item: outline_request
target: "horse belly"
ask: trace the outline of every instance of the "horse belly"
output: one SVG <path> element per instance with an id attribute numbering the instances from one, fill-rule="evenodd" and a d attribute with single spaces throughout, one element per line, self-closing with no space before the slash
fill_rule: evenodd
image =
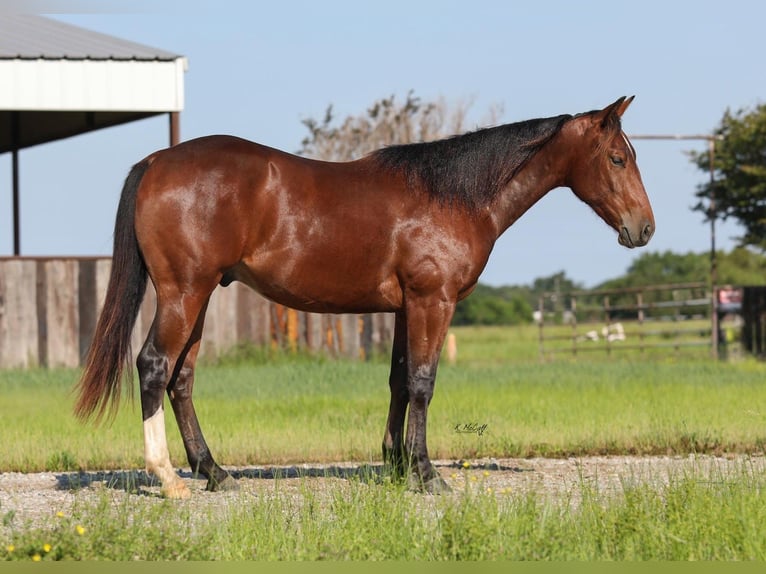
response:
<path id="1" fill-rule="evenodd" d="M 347 313 L 392 312 L 401 307 L 403 298 L 398 279 L 394 273 L 382 274 L 359 271 L 355 273 L 339 267 L 338 262 L 331 259 L 315 259 L 309 262 L 307 257 L 302 263 L 294 258 L 280 256 L 268 257 L 260 256 L 256 262 L 246 263 L 235 272 L 234 278 L 244 283 L 265 297 L 283 305 L 303 311 L 322 313 Z"/>

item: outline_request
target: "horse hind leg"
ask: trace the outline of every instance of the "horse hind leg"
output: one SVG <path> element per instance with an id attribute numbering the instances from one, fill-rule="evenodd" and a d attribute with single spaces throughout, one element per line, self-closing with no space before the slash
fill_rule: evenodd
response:
<path id="1" fill-rule="evenodd" d="M 192 400 L 195 364 L 199 349 L 207 304 L 206 303 L 200 313 L 189 343 L 189 348 L 177 377 L 168 388 L 167 392 L 180 430 L 189 463 L 194 474 L 200 474 L 208 479 L 207 486 L 207 491 L 235 490 L 239 488 L 235 479 L 215 462 L 202 433 Z"/>
<path id="2" fill-rule="evenodd" d="M 201 312 L 212 289 L 202 295 L 181 297 L 180 292 L 173 295 L 172 291 L 158 289 L 157 310 L 150 332 L 137 358 L 137 365 L 140 382 L 142 415 L 143 419 L 146 470 L 160 480 L 162 495 L 168 498 L 188 498 L 191 492 L 175 471 L 170 460 L 165 429 L 164 410 L 164 393 L 177 379 L 189 349 L 189 343 Z"/>

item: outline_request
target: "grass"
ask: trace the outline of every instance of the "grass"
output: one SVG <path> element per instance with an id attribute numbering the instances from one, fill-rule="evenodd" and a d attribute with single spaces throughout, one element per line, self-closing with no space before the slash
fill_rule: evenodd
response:
<path id="1" fill-rule="evenodd" d="M 758 362 L 716 363 L 707 360 L 651 362 L 621 360 L 609 362 L 503 363 L 490 361 L 441 366 L 429 417 L 429 448 L 433 458 L 559 456 L 601 454 L 763 452 L 766 439 L 766 388 L 763 384 L 766 367 Z M 195 400 L 200 420 L 213 453 L 221 463 L 230 465 L 279 464 L 301 461 L 378 461 L 388 405 L 387 364 L 302 360 L 296 363 L 211 365 L 199 368 Z M 24 471 L 135 468 L 143 467 L 143 441 L 138 402 L 126 401 L 111 426 L 82 425 L 71 416 L 71 388 L 79 374 L 72 370 L 4 371 L 0 385 L 0 444 L 14 446 L 0 450 L 0 471 Z M 179 466 L 187 462 L 170 408 L 166 412 L 171 458 Z M 486 425 L 483 435 L 455 433 L 456 425 Z"/>
<path id="2" fill-rule="evenodd" d="M 664 486 L 624 483 L 621 492 L 607 495 L 583 481 L 568 496 L 553 500 L 539 492 L 488 493 L 479 483 L 465 491 L 441 497 L 419 496 L 393 484 L 346 480 L 318 493 L 306 479 L 298 493 L 284 490 L 276 479 L 272 491 L 259 494 L 195 494 L 191 502 L 165 501 L 106 488 L 97 503 L 77 502 L 71 515 L 58 517 L 51 508 L 51 527 L 37 530 L 14 522 L 12 512 L 2 516 L 9 539 L 0 541 L 0 559 L 231 560 L 237 559 L 610 560 L 766 560 L 766 478 L 744 467 L 732 475 L 706 475 L 699 472 L 670 477 Z M 766 388 L 763 384 L 766 365 L 751 360 L 727 363 L 670 354 L 648 360 L 639 354 L 580 358 L 538 363 L 534 330 L 458 329 L 458 361 L 440 366 L 436 392 L 429 414 L 429 447 L 433 459 L 614 454 L 763 453 L 766 440 Z M 224 465 L 285 464 L 300 461 L 378 461 L 388 401 L 386 361 L 359 363 L 247 352 L 198 368 L 195 404 L 213 454 Z M 70 414 L 77 370 L 33 370 L 0 372 L 0 472 L 18 471 L 143 468 L 143 440 L 139 407 L 126 401 L 111 426 L 80 425 Z M 178 467 L 187 464 L 171 410 L 166 412 L 171 458 Z M 455 433 L 455 426 L 483 427 L 484 433 Z M 200 499 L 210 502 L 201 512 Z"/>
<path id="3" fill-rule="evenodd" d="M 201 512 L 191 504 L 103 493 L 97 502 L 77 507 L 69 517 L 51 512 L 52 528 L 15 531 L 0 550 L 0 559 L 24 560 L 362 560 L 766 560 L 766 503 L 764 478 L 743 467 L 729 476 L 690 474 L 671 478 L 665 486 L 624 485 L 621 491 L 606 498 L 590 483 L 575 485 L 570 496 L 553 503 L 537 492 L 501 494 L 489 493 L 479 483 L 458 494 L 437 497 L 414 494 L 396 485 L 354 481 L 322 493 L 306 485 L 296 494 L 281 491 L 277 480 L 272 491 L 256 497 L 239 494 L 217 496 L 216 508 Z M 151 528 L 135 528 L 134 524 L 150 524 Z"/>

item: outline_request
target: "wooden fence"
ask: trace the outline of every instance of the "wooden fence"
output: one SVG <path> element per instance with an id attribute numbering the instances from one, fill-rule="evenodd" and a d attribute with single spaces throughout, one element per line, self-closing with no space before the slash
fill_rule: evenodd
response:
<path id="1" fill-rule="evenodd" d="M 63 258 L 24 257 L 20 258 L 0 258 L 0 368 L 41 366 L 48 367 L 74 367 L 80 365 L 89 347 L 105 295 L 111 263 L 111 258 Z M 208 308 L 200 354 L 203 359 L 215 358 L 244 343 L 277 346 L 289 349 L 322 352 L 335 356 L 363 358 L 373 353 L 388 353 L 393 332 L 393 314 L 361 315 L 328 315 L 299 312 L 270 302 L 243 285 L 234 283 L 227 288 L 219 287 L 214 291 Z M 154 290 L 150 282 L 132 335 L 134 352 L 140 348 L 153 319 L 156 302 Z"/>
<path id="2" fill-rule="evenodd" d="M 687 283 L 683 284 L 640 287 L 616 290 L 582 291 L 563 294 L 547 293 L 540 297 L 539 306 L 535 316 L 539 326 L 539 352 L 541 359 L 548 359 L 562 353 L 574 355 L 596 351 L 609 353 L 623 351 L 647 352 L 656 350 L 677 352 L 694 349 L 711 354 L 713 342 L 710 315 L 712 301 L 709 287 L 704 283 Z"/>

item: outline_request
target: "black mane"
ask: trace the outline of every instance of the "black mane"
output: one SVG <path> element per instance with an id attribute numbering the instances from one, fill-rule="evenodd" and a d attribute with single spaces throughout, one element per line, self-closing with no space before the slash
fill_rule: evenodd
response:
<path id="1" fill-rule="evenodd" d="M 574 116 L 561 115 L 556 117 L 529 120 L 480 130 L 431 142 L 397 145 L 383 148 L 372 153 L 372 157 L 382 166 L 405 174 L 409 185 L 422 186 L 429 195 L 439 201 L 475 210 L 491 201 L 510 181 L 538 150 L 560 131 L 563 124 Z"/>

